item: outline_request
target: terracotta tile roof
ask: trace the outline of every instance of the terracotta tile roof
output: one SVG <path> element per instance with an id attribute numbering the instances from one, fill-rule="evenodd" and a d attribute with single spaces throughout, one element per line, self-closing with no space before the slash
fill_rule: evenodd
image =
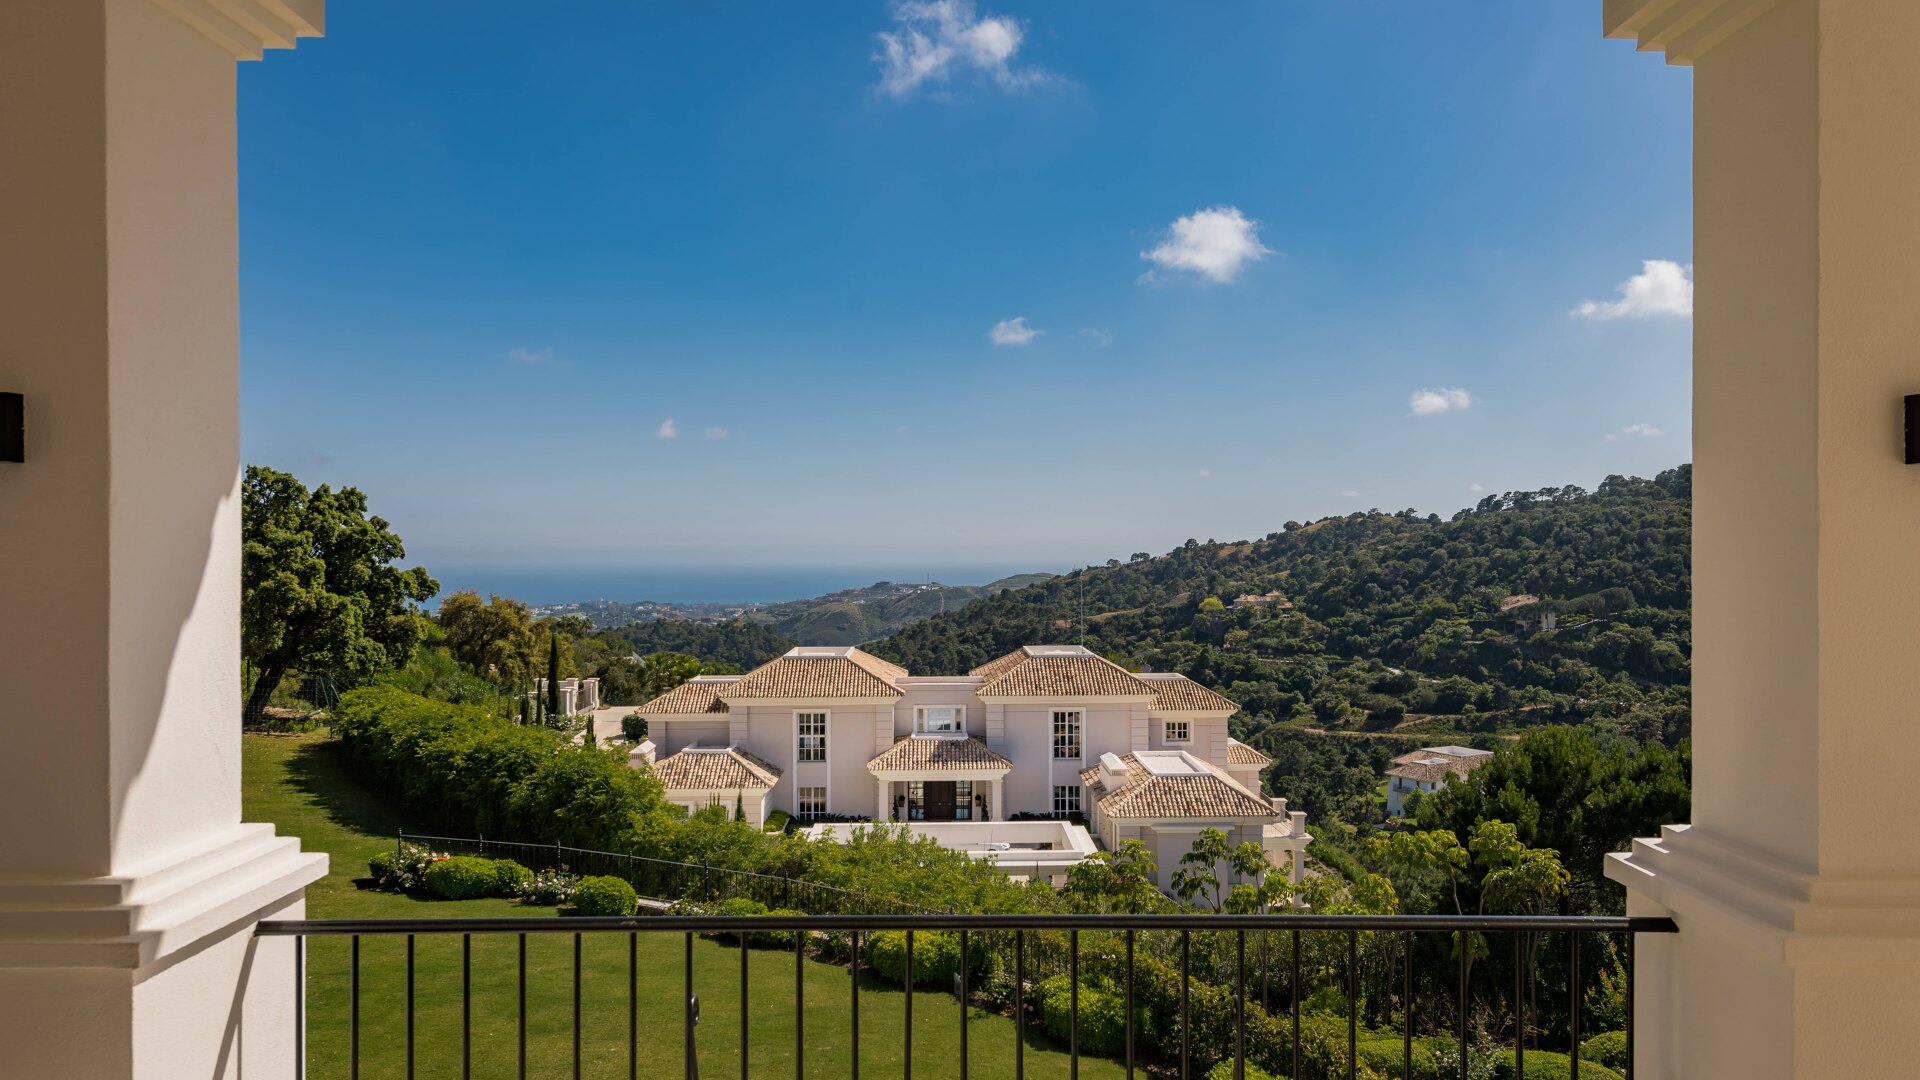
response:
<path id="1" fill-rule="evenodd" d="M 868 763 L 867 769 L 874 773 L 931 770 L 1011 770 L 1012 762 L 989 749 L 983 741 L 975 737 L 952 738 L 936 738 L 908 736 L 900 739 Z"/>
<path id="2" fill-rule="evenodd" d="M 724 714 L 728 712 L 726 705 L 719 700 L 719 695 L 737 680 L 738 676 L 700 676 L 638 707 L 635 711 L 645 714 L 702 714 L 709 713 Z"/>
<path id="3" fill-rule="evenodd" d="M 1134 677 L 1148 684 L 1155 696 L 1152 708 L 1158 710 L 1235 712 L 1240 707 L 1234 702 L 1178 673 L 1146 673 Z"/>
<path id="4" fill-rule="evenodd" d="M 970 674 L 986 680 L 976 693 L 982 697 L 1047 697 L 1138 696 L 1152 693 L 1153 689 L 1124 669 L 1080 646 L 1026 646 L 1020 650 L 975 669 Z"/>
<path id="5" fill-rule="evenodd" d="M 908 675 L 906 670 L 855 648 L 797 648 L 747 673 L 722 692 L 726 698 L 852 698 L 897 697 L 905 693 L 894 682 Z"/>
<path id="6" fill-rule="evenodd" d="M 1227 758 L 1229 765 L 1255 765 L 1263 767 L 1271 763 L 1271 757 L 1237 740 L 1229 739 Z"/>
<path id="7" fill-rule="evenodd" d="M 781 775 L 780 770 L 761 759 L 737 747 L 721 748 L 688 748 L 655 762 L 651 768 L 668 790 L 765 789 L 773 787 Z"/>
<path id="8" fill-rule="evenodd" d="M 1475 768 L 1487 761 L 1488 757 L 1466 758 L 1443 756 L 1435 756 L 1419 760 L 1402 763 L 1387 771 L 1386 776 L 1433 783 L 1442 783 L 1449 775 L 1465 777 Z"/>
<path id="9" fill-rule="evenodd" d="M 1116 818 L 1200 819 L 1273 818 L 1277 815 L 1271 804 L 1253 794 L 1212 765 L 1183 752 L 1177 755 L 1191 771 L 1179 774 L 1155 775 L 1132 753 L 1120 759 L 1127 769 L 1127 780 L 1114 790 L 1107 790 L 1098 764 L 1079 774 L 1103 814 Z"/>
<path id="10" fill-rule="evenodd" d="M 1538 602 L 1539 597 L 1529 594 L 1513 594 L 1502 599 L 1499 604 L 1499 610 L 1504 613 L 1519 607 L 1530 605 Z"/>

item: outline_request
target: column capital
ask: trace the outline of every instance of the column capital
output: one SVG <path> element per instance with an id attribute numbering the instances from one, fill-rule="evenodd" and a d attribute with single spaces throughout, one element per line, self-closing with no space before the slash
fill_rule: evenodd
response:
<path id="1" fill-rule="evenodd" d="M 290 49 L 295 47 L 298 38 L 323 36 L 325 0 L 151 0 L 159 7 L 185 22 L 237 60 L 259 60 L 266 49 Z"/>
<path id="2" fill-rule="evenodd" d="M 1777 0 L 1603 0 L 1603 26 L 1606 37 L 1635 40 L 1638 50 L 1663 52 L 1669 64 L 1689 66 L 1726 39 L 1781 2 Z"/>

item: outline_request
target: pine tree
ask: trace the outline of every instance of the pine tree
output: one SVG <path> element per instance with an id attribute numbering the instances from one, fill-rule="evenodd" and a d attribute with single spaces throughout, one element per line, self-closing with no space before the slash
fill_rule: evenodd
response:
<path id="1" fill-rule="evenodd" d="M 560 699 L 558 634 L 550 631 L 549 638 L 550 648 L 547 668 L 546 693 L 547 714 L 550 723 L 558 719 L 561 707 Z"/>

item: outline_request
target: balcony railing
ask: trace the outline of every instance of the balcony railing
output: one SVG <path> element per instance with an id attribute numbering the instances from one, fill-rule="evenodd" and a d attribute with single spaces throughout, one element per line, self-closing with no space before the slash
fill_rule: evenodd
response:
<path id="1" fill-rule="evenodd" d="M 991 967 L 1010 980 L 1014 1077 L 1024 1079 L 1035 988 L 1047 973 L 1068 976 L 1066 1056 L 1076 1079 L 1082 1062 L 1082 974 L 1096 964 L 1125 1005 L 1123 1051 L 1114 1057 L 1130 1078 L 1149 1065 L 1185 1078 L 1197 1073 L 1195 1028 L 1221 1019 L 1193 1012 L 1195 942 L 1214 950 L 1231 941 L 1231 1056 L 1234 1077 L 1246 1075 L 1249 1021 L 1289 1025 L 1292 1077 L 1301 1077 L 1304 939 L 1323 982 L 1330 973 L 1345 1000 L 1345 1076 L 1357 1075 L 1363 980 L 1391 1004 L 1397 975 L 1403 1077 L 1413 1077 L 1418 1015 L 1458 1043 L 1460 1074 L 1467 1076 L 1476 1017 L 1486 1026 L 1489 1002 L 1469 984 L 1473 966 L 1498 955 L 1493 940 L 1509 942 L 1513 996 L 1492 998 L 1512 1022 L 1513 1075 L 1525 1077 L 1527 1052 L 1542 1049 L 1547 1009 L 1564 1007 L 1567 1025 L 1550 1040 L 1569 1049 L 1572 1076 L 1579 1077 L 1583 1011 L 1582 941 L 1602 936 L 1623 942 L 1626 1054 L 1632 1060 L 1631 975 L 1636 934 L 1675 932 L 1672 920 L 1638 917 L 1242 915 L 951 915 L 830 914 L 782 916 L 646 916 L 623 918 L 469 918 L 272 921 L 259 924 L 258 935 L 296 937 L 297 1075 L 305 1077 L 309 939 L 347 938 L 346 1076 L 359 1078 L 363 1058 L 362 941 L 371 938 L 405 938 L 405 1076 L 414 1077 L 419 1056 L 416 1004 L 418 939 L 450 936 L 459 940 L 460 1077 L 474 1070 L 474 939 L 503 935 L 517 942 L 517 1076 L 528 1076 L 528 937 L 557 934 L 571 937 L 571 1076 L 583 1077 L 583 941 L 607 935 L 626 935 L 625 1074 L 632 1078 L 680 1073 L 660 1056 L 684 1057 L 684 1076 L 697 1078 L 700 1000 L 695 991 L 695 938 L 720 934 L 739 942 L 739 1076 L 751 1075 L 750 1025 L 775 1014 L 750 1010 L 747 934 L 791 933 L 794 976 L 792 1008 L 794 1076 L 808 1076 L 806 989 L 810 950 L 844 957 L 849 986 L 845 1019 L 812 1016 L 813 1026 L 846 1024 L 852 1054 L 817 1069 L 859 1078 L 864 947 L 876 932 L 899 932 L 905 938 L 904 1025 L 882 1034 L 904 1046 L 904 1077 L 913 1076 L 914 998 L 943 997 L 956 1012 L 958 1055 L 939 1075 L 969 1076 L 968 1032 L 981 970 Z M 1142 1045 L 1136 1019 L 1136 973 L 1146 965 L 1141 950 L 1178 960 L 1178 1016 L 1169 1037 Z M 958 935 L 960 961 L 951 991 L 915 989 L 914 941 L 930 932 Z M 1432 971 L 1416 972 L 1420 943 L 1457 955 L 1457 988 L 1440 1012 L 1452 1012 L 1451 1028 L 1439 1029 L 1431 1002 L 1416 1009 L 1415 976 L 1437 997 Z M 681 936 L 679 993 L 642 998 L 642 939 Z M 1543 950 L 1556 941 L 1565 948 L 1566 1001 L 1559 1005 L 1530 1005 Z M 1270 1010 L 1275 952 L 1280 954 L 1285 1021 Z M 661 976 L 659 953 L 649 946 L 648 983 Z M 451 1055 L 447 1039 L 429 1038 L 435 1055 Z M 1378 973 L 1363 973 L 1362 944 Z M 435 1057 L 439 1075 L 453 1075 L 446 1058 Z M 605 1052 L 590 1075 L 605 1075 Z M 1259 999 L 1248 998 L 1257 979 Z"/>

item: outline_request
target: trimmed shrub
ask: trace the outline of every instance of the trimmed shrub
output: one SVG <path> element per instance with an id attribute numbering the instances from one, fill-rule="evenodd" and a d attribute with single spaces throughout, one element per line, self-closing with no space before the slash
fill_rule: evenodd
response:
<path id="1" fill-rule="evenodd" d="M 594 876 L 581 879 L 573 890 L 572 903 L 581 916 L 630 916 L 637 910 L 638 896 L 632 886 L 623 879 L 605 876 Z"/>
<path id="2" fill-rule="evenodd" d="M 795 931 L 787 930 L 768 930 L 755 932 L 749 935 L 749 945 L 753 947 L 778 948 L 791 949 L 795 943 Z M 784 907 L 767 910 L 766 914 L 774 916 L 799 916 L 805 913 Z"/>
<path id="3" fill-rule="evenodd" d="M 637 745 L 648 737 L 648 721 L 636 711 L 622 716 L 621 721 L 621 728 L 624 739 Z"/>
<path id="4" fill-rule="evenodd" d="M 1080 1052 L 1101 1056 L 1118 1056 L 1125 1051 L 1126 1016 L 1124 995 L 1083 980 L 1078 995 L 1078 1044 Z M 1070 1023 L 1074 1004 L 1070 977 L 1064 974 L 1050 977 L 1034 988 L 1044 1028 L 1052 1038 L 1063 1044 L 1067 1044 L 1071 1035 Z M 1136 1001 L 1135 1029 L 1137 1046 L 1146 1026 L 1145 1010 Z"/>
<path id="5" fill-rule="evenodd" d="M 1236 1080 L 1234 1062 L 1228 1059 L 1217 1064 L 1205 1074 L 1204 1080 Z M 1287 1080 L 1284 1077 L 1271 1073 L 1250 1061 L 1245 1063 L 1243 1076 L 1245 1080 Z"/>
<path id="6" fill-rule="evenodd" d="M 774 810 L 767 817 L 764 823 L 764 831 L 774 833 L 785 832 L 790 822 L 790 816 L 788 812 L 783 810 Z"/>
<path id="7" fill-rule="evenodd" d="M 435 862 L 426 869 L 424 876 L 425 887 L 431 895 L 444 900 L 462 900 L 486 897 L 498 894 L 499 877 L 492 860 L 469 856 L 454 856 Z"/>
<path id="8" fill-rule="evenodd" d="M 531 870 L 516 861 L 509 859 L 494 860 L 494 866 L 497 880 L 496 895 L 509 898 L 518 896 L 523 886 L 532 882 L 535 876 Z"/>
<path id="9" fill-rule="evenodd" d="M 418 892 L 425 888 L 425 873 L 427 869 L 447 856 L 435 853 L 420 845 L 408 843 L 401 845 L 398 851 L 383 851 L 370 858 L 368 866 L 376 888 L 396 892 Z"/>
<path id="10" fill-rule="evenodd" d="M 380 882 L 386 879 L 393 873 L 397 860 L 395 852 L 383 850 L 371 857 L 368 861 L 369 876 L 376 882 Z"/>
<path id="11" fill-rule="evenodd" d="M 1572 1074 L 1570 1059 L 1564 1054 L 1542 1051 L 1529 1051 L 1525 1056 L 1525 1075 L 1532 1080 L 1570 1080 Z M 1581 1080 L 1623 1080 L 1620 1074 L 1612 1069 L 1583 1057 L 1580 1068 Z M 1514 1051 L 1506 1049 L 1495 1056 L 1494 1080 L 1513 1080 L 1516 1075 Z"/>
<path id="12" fill-rule="evenodd" d="M 1583 1061 L 1596 1061 L 1607 1067 L 1618 1071 L 1627 1066 L 1626 1055 L 1626 1036 L 1624 1031 L 1614 1031 L 1600 1034 L 1586 1040 L 1581 1045 L 1580 1055 Z"/>
<path id="13" fill-rule="evenodd" d="M 937 931 L 921 931 L 914 934 L 913 973 L 915 985 L 950 990 L 960 969 L 959 945 L 957 935 Z M 883 931 L 872 934 L 864 949 L 866 961 L 876 973 L 897 984 L 905 983 L 906 933 L 899 931 Z M 976 981 L 984 966 L 985 950 L 976 937 L 970 944 L 971 962 L 970 978 Z"/>
<path id="14" fill-rule="evenodd" d="M 1357 1037 L 1356 1046 L 1361 1063 L 1367 1067 L 1388 1076 L 1399 1078 L 1403 1071 L 1405 1046 L 1400 1036 L 1381 1033 L 1370 1033 L 1363 1030 Z M 1412 1048 L 1413 1080 L 1445 1080 L 1431 1048 L 1421 1039 L 1415 1038 Z"/>
<path id="15" fill-rule="evenodd" d="M 768 910 L 765 905 L 753 899 L 742 897 L 735 897 L 720 902 L 704 913 L 717 916 L 732 917 L 757 916 L 767 914 Z M 739 935 L 721 932 L 714 932 L 703 935 L 725 941 L 732 941 L 737 944 Z M 750 939 L 760 936 L 756 934 L 749 934 Z"/>

